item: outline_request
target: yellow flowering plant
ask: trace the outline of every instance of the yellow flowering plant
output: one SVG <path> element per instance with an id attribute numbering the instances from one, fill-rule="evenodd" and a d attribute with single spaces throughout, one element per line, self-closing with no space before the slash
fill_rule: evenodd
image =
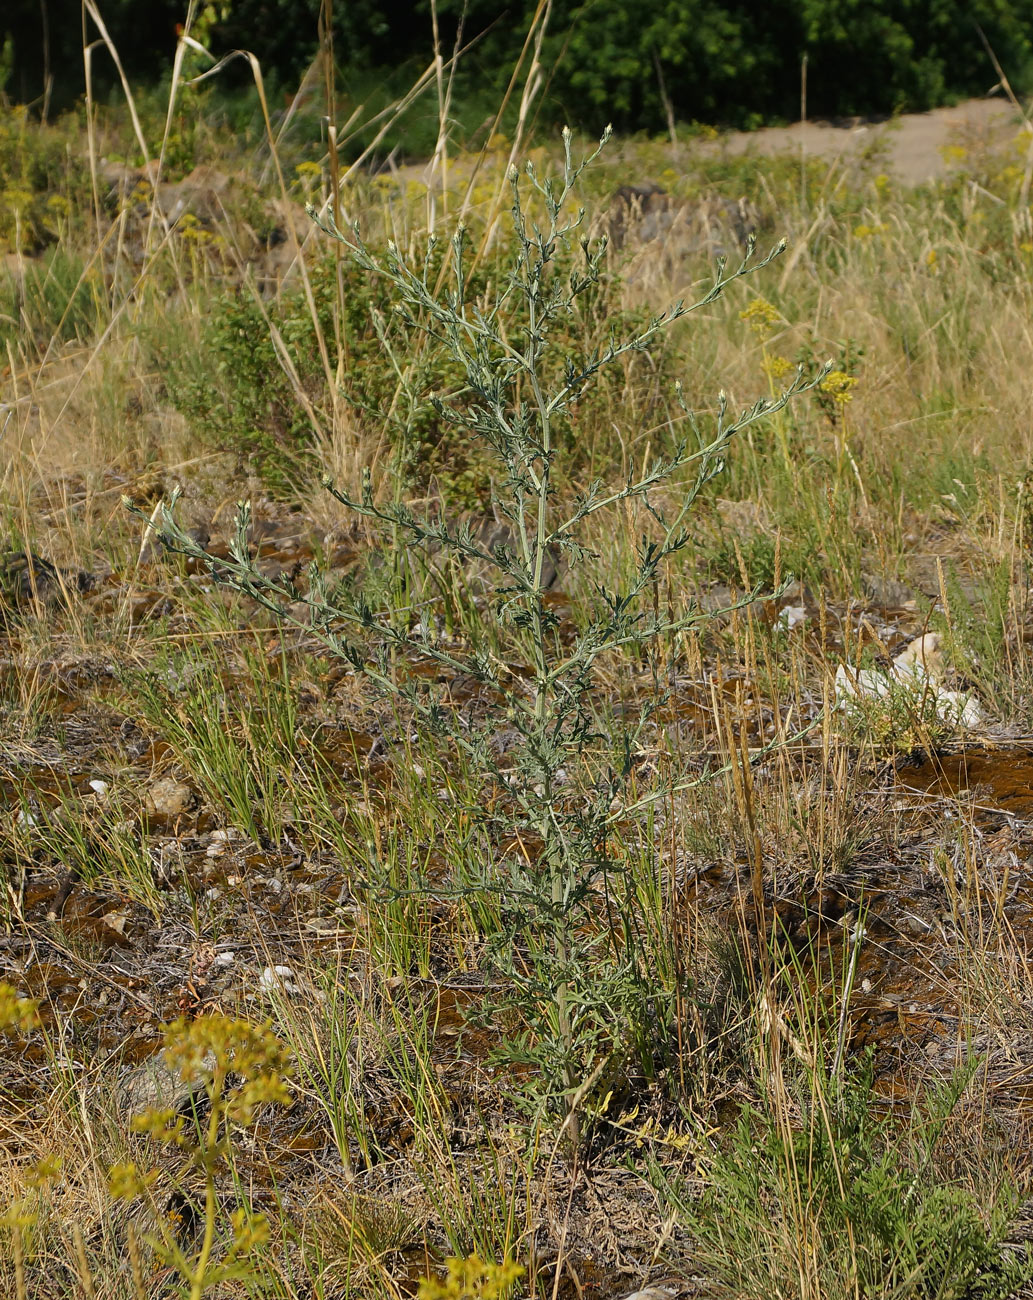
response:
<path id="1" fill-rule="evenodd" d="M 483 1261 L 475 1254 L 465 1258 L 451 1258 L 446 1261 L 447 1273 L 445 1279 L 429 1278 L 420 1281 L 417 1300 L 504 1300 L 511 1295 L 515 1285 L 524 1274 L 525 1269 L 511 1260 L 499 1264 Z"/>
<path id="2" fill-rule="evenodd" d="M 754 297 L 747 306 L 739 314 L 740 320 L 746 322 L 753 331 L 763 339 L 773 332 L 782 319 L 777 309 L 766 299 L 762 297 Z"/>
<path id="3" fill-rule="evenodd" d="M 39 1024 L 38 1004 L 35 1000 L 21 996 L 13 986 L 6 982 L 0 982 L 0 1033 L 18 1031 L 24 1033 Z"/>
<path id="4" fill-rule="evenodd" d="M 284 1046 L 268 1028 L 217 1013 L 192 1020 L 181 1018 L 165 1028 L 165 1061 L 185 1085 L 199 1088 L 209 1102 L 205 1124 L 191 1124 L 186 1116 L 171 1108 L 151 1108 L 132 1120 L 133 1131 L 180 1154 L 180 1174 L 199 1170 L 204 1176 L 204 1207 L 200 1243 L 183 1241 L 177 1233 L 182 1224 L 160 1210 L 156 1191 L 161 1175 L 158 1169 L 141 1170 L 134 1161 L 117 1164 L 109 1170 L 108 1191 L 116 1199 L 146 1201 L 155 1229 L 146 1239 L 157 1255 L 183 1279 L 190 1300 L 199 1300 L 208 1290 L 227 1281 L 249 1276 L 248 1255 L 268 1241 L 269 1230 L 265 1217 L 240 1206 L 229 1215 L 229 1240 L 219 1258 L 215 1258 L 220 1206 L 216 1178 L 229 1156 L 231 1127 L 252 1125 L 259 1106 L 288 1104 L 290 1066 Z"/>
<path id="5" fill-rule="evenodd" d="M 835 406 L 842 407 L 853 400 L 854 390 L 858 383 L 857 377 L 840 370 L 833 370 L 820 382 L 819 389 L 822 393 L 826 394 Z"/>

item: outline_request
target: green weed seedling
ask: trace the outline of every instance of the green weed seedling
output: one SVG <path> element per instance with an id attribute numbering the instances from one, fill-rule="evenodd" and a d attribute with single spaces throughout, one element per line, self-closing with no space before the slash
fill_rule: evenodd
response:
<path id="1" fill-rule="evenodd" d="M 605 736 L 590 700 L 596 670 L 654 641 L 703 626 L 715 616 L 695 607 L 659 612 L 649 599 L 667 562 L 691 545 L 688 517 L 704 489 L 722 471 L 733 438 L 823 379 L 797 371 L 785 388 L 733 416 L 722 393 L 712 414 L 697 420 L 677 391 L 677 420 L 689 434 L 613 487 L 597 479 L 580 489 L 564 475 L 563 423 L 604 371 L 630 354 L 648 351 L 674 323 L 718 300 L 729 285 L 769 265 L 785 246 L 755 260 L 752 245 L 734 269 L 719 260 L 711 287 L 693 304 L 678 303 L 631 334 L 578 354 L 572 350 L 579 301 L 599 283 L 606 245 L 579 235 L 583 212 L 571 208 L 575 185 L 606 142 L 580 163 L 572 161 L 570 132 L 565 132 L 562 176 L 540 179 L 532 166 L 510 175 L 512 240 L 508 265 L 489 291 L 471 292 L 474 258 L 468 232 L 461 226 L 452 238 L 444 278 L 433 237 L 421 262 L 390 243 L 382 254 L 329 221 L 325 228 L 369 275 L 387 283 L 413 343 L 429 333 L 450 354 L 463 376 L 463 392 L 433 399 L 441 423 L 485 452 L 493 465 L 492 508 L 506 527 L 503 539 L 485 543 L 470 526 L 396 501 L 381 505 L 369 473 L 355 496 L 326 479 L 325 490 L 389 544 L 478 565 L 487 576 L 491 618 L 468 619 L 468 640 L 460 650 L 424 622 L 400 620 L 362 597 L 332 593 L 325 573 L 313 565 L 305 588 L 261 575 L 248 548 L 249 506 L 241 505 L 230 560 L 213 562 L 176 523 L 175 496 L 155 524 L 164 542 L 286 622 L 299 622 L 378 690 L 403 702 L 420 728 L 500 791 L 511 829 L 538 846 L 534 856 L 501 872 L 491 861 L 461 887 L 496 897 L 500 928 L 488 937 L 489 957 L 504 976 L 505 1001 L 527 1028 L 511 1046 L 530 1065 L 524 1094 L 530 1105 L 562 1114 L 572 1145 L 579 1145 L 577 1111 L 581 1102 L 621 1073 L 632 1043 L 656 1035 L 656 1017 L 631 935 L 600 923 L 624 868 L 608 852 L 611 830 L 672 788 L 626 798 L 636 736 L 654 707 Z M 636 508 L 643 524 L 633 572 L 618 590 L 596 584 L 593 616 L 569 645 L 547 596 L 557 556 L 570 567 L 590 563 L 586 525 L 605 512 L 621 518 Z M 466 674 L 500 701 L 498 715 L 482 723 L 469 720 L 426 685 L 402 677 L 397 663 L 417 653 L 445 674 Z M 515 767 L 502 768 L 490 742 L 501 717 L 520 737 Z M 509 671 L 516 663 L 530 666 L 526 676 Z"/>

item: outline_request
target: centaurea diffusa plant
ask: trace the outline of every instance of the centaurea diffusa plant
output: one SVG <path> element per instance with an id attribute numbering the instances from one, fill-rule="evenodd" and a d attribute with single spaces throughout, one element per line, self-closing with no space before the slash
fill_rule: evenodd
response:
<path id="1" fill-rule="evenodd" d="M 632 335 L 578 356 L 560 351 L 577 319 L 577 302 L 599 282 L 606 243 L 578 235 L 585 213 L 569 210 L 576 181 L 606 143 L 577 165 L 572 161 L 570 132 L 565 130 L 562 177 L 540 179 L 532 165 L 511 173 L 513 252 L 488 301 L 471 301 L 471 239 L 463 227 L 451 239 L 448 283 L 441 289 L 433 238 L 419 264 L 391 243 L 381 255 L 326 217 L 323 226 L 371 275 L 385 278 L 395 292 L 397 313 L 413 335 L 426 334 L 452 355 L 466 379 L 463 393 L 434 399 L 439 419 L 489 451 L 495 467 L 490 504 L 509 534 L 503 541 L 483 542 L 471 526 L 396 501 L 382 505 L 368 473 L 357 496 L 324 479 L 325 489 L 376 532 L 428 557 L 441 553 L 488 573 L 490 620 L 461 650 L 422 621 L 402 620 L 330 587 L 327 574 L 313 563 L 306 586 L 261 574 L 249 548 L 250 507 L 242 503 L 229 561 L 210 558 L 176 523 L 175 498 L 154 523 L 165 545 L 206 565 L 215 580 L 239 591 L 284 622 L 302 626 L 383 693 L 406 703 L 421 731 L 454 749 L 501 797 L 510 826 L 538 849 L 529 861 L 500 870 L 491 862 L 459 888 L 490 891 L 502 923 L 487 944 L 527 1030 L 508 1046 L 537 1067 L 525 1089 L 535 1105 L 557 1103 L 576 1147 L 578 1106 L 594 1089 L 603 1096 L 633 1049 L 655 1035 L 656 997 L 646 998 L 634 923 L 612 924 L 606 917 L 627 917 L 633 894 L 608 848 L 615 825 L 671 791 L 670 785 L 629 804 L 626 794 L 635 739 L 661 699 L 645 706 L 632 728 L 606 735 L 590 696 L 599 664 L 686 629 L 698 629 L 716 616 L 695 607 L 667 615 L 646 600 L 668 560 L 692 544 L 686 521 L 701 492 L 722 470 L 733 437 L 823 379 L 797 372 L 787 387 L 733 416 L 722 392 L 714 416 L 699 422 L 678 393 L 674 394 L 689 435 L 617 486 L 595 480 L 579 491 L 566 479 L 559 425 L 603 371 L 631 352 L 645 352 L 676 322 L 718 299 L 730 284 L 767 266 L 785 245 L 754 261 L 752 240 L 741 262 L 729 272 L 721 259 L 708 292 L 690 306 L 680 302 Z M 593 516 L 635 504 L 646 520 L 633 575 L 621 590 L 597 585 L 593 618 L 569 645 L 547 593 L 558 555 L 572 567 L 592 561 L 584 529 Z M 475 723 L 431 688 L 396 672 L 397 660 L 416 653 L 447 674 L 471 677 L 499 699 L 499 713 Z M 491 740 L 502 726 L 519 734 L 515 766 L 503 768 Z"/>

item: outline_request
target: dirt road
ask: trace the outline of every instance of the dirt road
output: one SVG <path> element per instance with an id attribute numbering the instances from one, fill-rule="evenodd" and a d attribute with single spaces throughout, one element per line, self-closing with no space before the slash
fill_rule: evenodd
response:
<path id="1" fill-rule="evenodd" d="M 874 147 L 884 151 L 885 170 L 906 183 L 919 184 L 947 175 L 951 156 L 944 157 L 944 150 L 960 144 L 968 148 L 997 148 L 1018 134 L 1024 126 L 1007 99 L 997 96 L 963 103 L 918 114 L 907 114 L 881 122 L 850 121 L 843 123 L 816 122 L 798 123 L 788 127 L 771 127 L 752 132 L 731 132 L 701 146 L 708 151 L 775 153 L 801 149 L 808 155 L 847 162 Z"/>

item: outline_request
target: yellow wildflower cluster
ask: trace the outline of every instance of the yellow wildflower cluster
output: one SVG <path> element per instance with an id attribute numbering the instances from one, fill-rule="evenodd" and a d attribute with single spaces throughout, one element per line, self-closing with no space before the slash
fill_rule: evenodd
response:
<path id="1" fill-rule="evenodd" d="M 874 236 L 883 234 L 888 228 L 885 223 L 877 223 L 873 224 L 863 223 L 858 223 L 853 230 L 853 237 L 859 240 L 868 240 Z"/>
<path id="2" fill-rule="evenodd" d="M 480 207 L 493 203 L 498 195 L 498 184 L 489 179 L 475 186 L 470 195 L 471 206 Z"/>
<path id="3" fill-rule="evenodd" d="M 3 205 L 13 214 L 22 215 L 26 212 L 32 202 L 33 196 L 31 192 L 25 189 L 13 187 L 4 190 L 2 194 Z"/>
<path id="4" fill-rule="evenodd" d="M 246 1021 L 222 1015 L 207 1015 L 191 1021 L 181 1018 L 165 1028 L 165 1059 L 170 1068 L 177 1071 L 185 1083 L 202 1082 L 209 1091 L 219 1090 L 227 1075 L 240 1076 L 243 1081 L 238 1087 L 222 1096 L 229 1117 L 238 1123 L 250 1124 L 254 1106 L 263 1103 L 285 1103 L 290 1100 L 285 1078 L 289 1071 L 286 1053 L 282 1044 L 267 1026 L 254 1026 Z"/>
<path id="5" fill-rule="evenodd" d="M 313 161 L 305 161 L 298 164 L 295 168 L 295 185 L 307 196 L 311 195 L 322 183 L 323 170 L 320 164 Z"/>
<path id="6" fill-rule="evenodd" d="M 1021 182 L 1024 174 L 1024 169 L 1016 164 L 1008 164 L 1002 168 L 998 174 L 997 180 L 1008 186 L 1012 186 L 1015 182 Z"/>
<path id="7" fill-rule="evenodd" d="M 33 1000 L 21 996 L 13 986 L 5 982 L 0 982 L 0 1033 L 17 1030 L 26 1032 L 38 1024 L 37 1003 Z"/>
<path id="8" fill-rule="evenodd" d="M 107 1183 L 109 1195 L 115 1200 L 130 1200 L 145 1195 L 150 1187 L 155 1183 L 159 1176 L 159 1171 L 155 1169 L 144 1172 L 139 1169 L 134 1161 L 115 1163 L 108 1171 Z"/>
<path id="9" fill-rule="evenodd" d="M 753 299 L 739 315 L 741 320 L 748 323 L 751 329 L 760 336 L 766 336 L 782 321 L 778 311 L 766 298 L 758 297 Z"/>
<path id="10" fill-rule="evenodd" d="M 125 210 L 130 211 L 145 206 L 149 207 L 153 199 L 154 192 L 151 183 L 144 178 L 140 178 L 136 182 L 132 190 L 125 195 L 124 204 Z"/>
<path id="11" fill-rule="evenodd" d="M 232 1242 L 230 1248 L 230 1257 L 239 1257 L 268 1243 L 270 1235 L 268 1219 L 264 1214 L 254 1214 L 244 1209 L 238 1209 L 231 1213 Z"/>
<path id="12" fill-rule="evenodd" d="M 26 1182 L 29 1187 L 36 1188 L 43 1187 L 57 1180 L 61 1175 L 63 1168 L 63 1160 L 59 1155 L 51 1154 L 40 1159 L 27 1171 Z"/>
<path id="13" fill-rule="evenodd" d="M 188 212 L 181 217 L 176 228 L 180 237 L 189 244 L 194 244 L 199 247 L 217 242 L 217 237 L 203 225 L 195 215 Z"/>
<path id="14" fill-rule="evenodd" d="M 483 1261 L 475 1254 L 465 1259 L 451 1258 L 446 1261 L 447 1275 L 444 1280 L 429 1278 L 421 1280 L 417 1300 L 505 1300 L 514 1285 L 524 1275 L 524 1268 L 509 1259 L 501 1265 Z"/>
<path id="15" fill-rule="evenodd" d="M 837 406 L 841 407 L 853 400 L 853 391 L 858 383 L 858 379 L 841 370 L 832 370 L 821 382 L 819 386 L 821 391 L 831 397 Z"/>
<path id="16" fill-rule="evenodd" d="M 12 1233 L 16 1239 L 35 1228 L 38 1220 L 37 1206 L 41 1198 L 29 1195 L 32 1190 L 38 1191 L 57 1181 L 62 1175 L 63 1162 L 60 1157 L 52 1154 L 42 1158 L 26 1170 L 23 1181 L 29 1192 L 12 1200 L 0 1215 L 0 1227 Z"/>
<path id="17" fill-rule="evenodd" d="M 251 1124 L 258 1104 L 289 1102 L 290 1097 L 285 1080 L 290 1071 L 285 1047 L 266 1025 L 257 1026 L 219 1013 L 189 1020 L 182 1018 L 165 1027 L 165 1062 L 187 1083 L 199 1084 L 207 1096 L 211 1114 L 205 1126 L 196 1127 L 171 1108 L 154 1108 L 134 1117 L 131 1128 L 156 1142 L 178 1149 L 189 1167 L 202 1170 L 206 1181 L 204 1243 L 197 1254 L 189 1252 L 177 1236 L 182 1228 L 182 1216 L 160 1214 L 153 1188 L 161 1175 L 158 1169 L 143 1170 L 132 1162 L 116 1164 L 108 1172 L 108 1190 L 113 1198 L 147 1200 L 161 1236 L 152 1240 L 163 1261 L 177 1272 L 193 1298 L 207 1293 L 213 1284 L 238 1275 L 244 1256 L 270 1239 L 267 1218 L 239 1208 L 230 1215 L 231 1239 L 222 1259 L 213 1262 L 209 1247 L 215 1236 L 219 1201 L 215 1194 L 215 1167 L 229 1153 L 233 1124 Z"/>
<path id="18" fill-rule="evenodd" d="M 780 382 L 795 370 L 793 363 L 781 355 L 769 355 L 764 358 L 762 365 L 764 372 L 776 383 Z"/>

